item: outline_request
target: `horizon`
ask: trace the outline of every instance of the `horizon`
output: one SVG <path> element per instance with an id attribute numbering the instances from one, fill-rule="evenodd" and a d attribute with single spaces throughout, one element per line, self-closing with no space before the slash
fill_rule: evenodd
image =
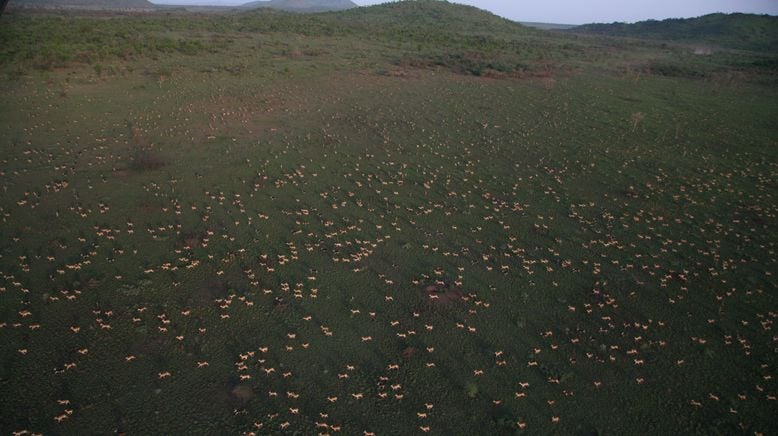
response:
<path id="1" fill-rule="evenodd" d="M 691 18 L 716 13 L 745 13 L 778 15 L 778 3 L 771 0 L 687 0 L 682 3 L 669 0 L 635 0 L 628 3 L 618 0 L 594 0 L 583 2 L 579 0 L 526 0 L 519 5 L 498 0 L 461 0 L 450 2 L 478 7 L 513 21 L 579 25 L 580 24 L 622 22 L 630 23 L 649 20 L 661 20 L 675 18 Z M 239 6 L 252 0 L 148 0 L 153 4 L 167 5 L 222 6 Z M 383 0 L 351 0 L 359 6 L 369 6 L 391 2 Z"/>

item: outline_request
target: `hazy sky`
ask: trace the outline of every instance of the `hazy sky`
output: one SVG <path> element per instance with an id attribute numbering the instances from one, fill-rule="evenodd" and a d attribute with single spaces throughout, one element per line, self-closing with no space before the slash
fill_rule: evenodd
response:
<path id="1" fill-rule="evenodd" d="M 459 0 L 456 2 L 476 6 L 513 20 L 573 24 L 620 21 L 632 22 L 648 19 L 658 19 L 697 16 L 715 12 L 745 12 L 778 15 L 778 0 Z M 238 5 L 250 0 L 150 0 L 155 3 L 169 3 Z M 360 5 L 371 5 L 385 2 L 385 0 L 353 0 Z"/>

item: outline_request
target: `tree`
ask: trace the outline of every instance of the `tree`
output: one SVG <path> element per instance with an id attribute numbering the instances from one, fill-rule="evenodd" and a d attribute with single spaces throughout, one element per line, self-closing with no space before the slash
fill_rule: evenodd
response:
<path id="1" fill-rule="evenodd" d="M 0 0 L 0 17 L 4 11 L 5 8 L 8 3 L 9 0 Z"/>

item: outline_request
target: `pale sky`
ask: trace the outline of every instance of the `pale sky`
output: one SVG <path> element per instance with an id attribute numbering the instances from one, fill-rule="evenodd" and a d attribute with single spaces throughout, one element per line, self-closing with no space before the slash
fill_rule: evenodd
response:
<path id="1" fill-rule="evenodd" d="M 515 21 L 527 21 L 570 24 L 621 21 L 630 22 L 653 19 L 693 17 L 715 12 L 739 12 L 778 15 L 778 0 L 459 0 L 455 2 L 476 6 Z M 251 0 L 150 0 L 159 4 L 208 4 L 229 6 L 242 4 Z M 352 0 L 361 6 L 384 3 L 386 0 Z"/>

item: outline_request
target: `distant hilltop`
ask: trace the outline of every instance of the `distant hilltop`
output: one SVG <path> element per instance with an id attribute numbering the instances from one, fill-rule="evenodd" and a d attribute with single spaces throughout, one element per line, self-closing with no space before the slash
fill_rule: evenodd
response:
<path id="1" fill-rule="evenodd" d="M 716 13 L 689 19 L 669 19 L 661 21 L 652 20 L 639 22 L 633 24 L 621 23 L 599 24 L 588 24 L 570 29 L 574 32 L 624 37 L 666 40 L 695 43 L 707 43 L 728 48 L 759 51 L 778 51 L 778 17 L 766 15 L 743 14 L 739 13 L 731 14 Z"/>
<path id="2" fill-rule="evenodd" d="M 158 5 L 146 0 L 11 0 L 10 4 L 15 7 L 30 8 L 60 9 L 119 10 L 150 10 L 162 7 L 187 7 L 187 5 L 180 6 L 168 5 Z M 232 7 L 234 9 L 244 9 L 269 8 L 294 12 L 319 12 L 347 10 L 358 6 L 350 0 L 267 0 L 265 1 L 255 1 Z M 203 6 L 202 1 L 192 1 L 192 6 L 216 9 L 216 7 Z"/>
<path id="3" fill-rule="evenodd" d="M 345 10 L 359 7 L 350 0 L 269 0 L 267 1 L 256 1 L 244 4 L 240 8 L 253 8 L 264 7 L 295 12 L 320 12 Z"/>
<path id="4" fill-rule="evenodd" d="M 115 10 L 151 10 L 157 7 L 147 0 L 10 0 L 9 5 L 13 7 L 56 9 L 66 9 Z"/>

